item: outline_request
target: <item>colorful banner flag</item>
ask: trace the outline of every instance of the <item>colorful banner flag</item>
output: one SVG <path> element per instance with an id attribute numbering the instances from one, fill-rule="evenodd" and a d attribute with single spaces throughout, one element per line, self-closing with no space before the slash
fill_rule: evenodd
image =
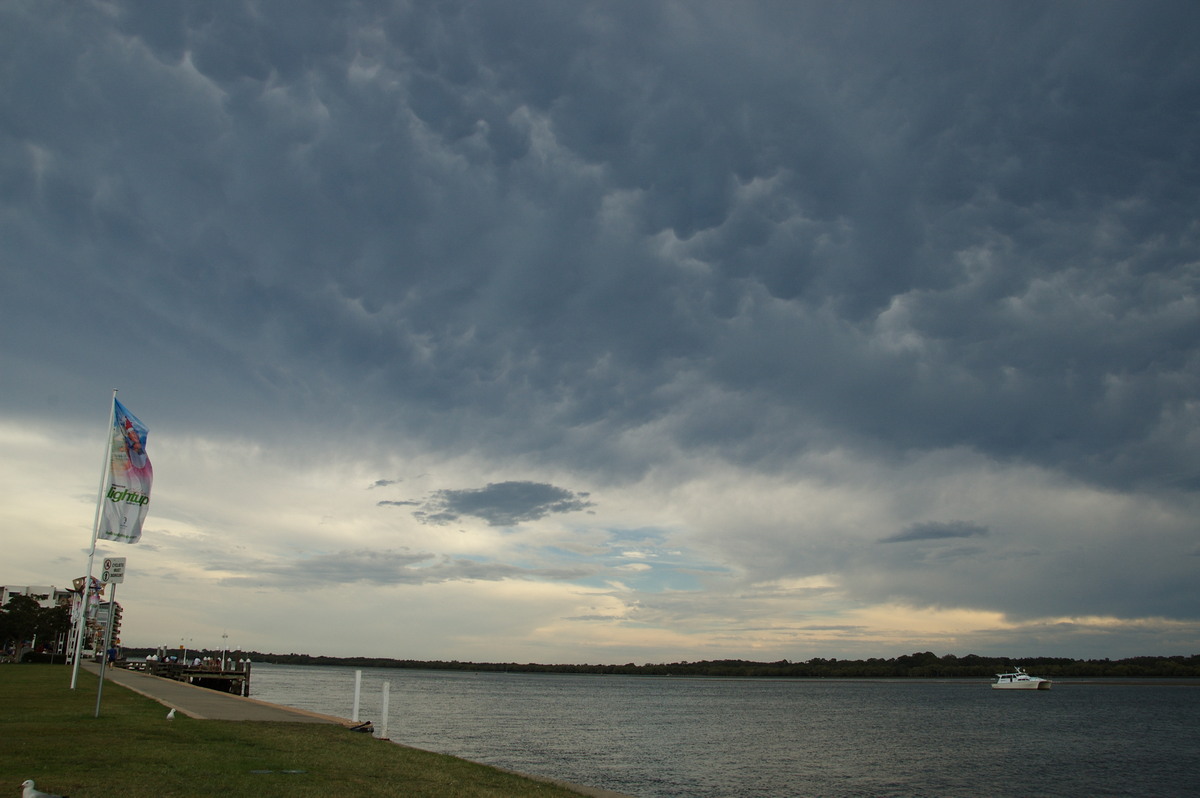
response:
<path id="1" fill-rule="evenodd" d="M 143 522 L 148 511 L 153 474 L 152 467 L 146 452 L 147 428 L 118 401 L 114 399 L 114 424 L 108 489 L 104 497 L 101 524 L 96 538 L 135 544 L 140 538 Z"/>

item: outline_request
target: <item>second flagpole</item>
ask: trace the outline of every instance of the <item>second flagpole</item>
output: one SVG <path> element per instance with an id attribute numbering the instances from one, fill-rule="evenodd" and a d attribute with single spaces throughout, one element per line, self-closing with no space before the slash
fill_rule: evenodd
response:
<path id="1" fill-rule="evenodd" d="M 104 497 L 111 468 L 113 430 L 118 389 L 113 389 L 109 407 L 109 414 L 106 430 L 106 440 L 105 453 L 101 473 L 86 574 L 81 592 L 81 599 L 78 617 L 70 689 L 74 690 L 77 684 L 88 605 L 97 539 Z"/>

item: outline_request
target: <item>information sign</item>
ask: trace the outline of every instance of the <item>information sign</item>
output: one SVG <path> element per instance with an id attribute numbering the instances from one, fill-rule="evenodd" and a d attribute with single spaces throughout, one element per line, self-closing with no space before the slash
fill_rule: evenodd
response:
<path id="1" fill-rule="evenodd" d="M 105 583 L 123 583 L 126 562 L 126 558 L 122 557 L 114 557 L 110 558 L 105 558 L 103 562 L 103 567 L 100 579 Z"/>

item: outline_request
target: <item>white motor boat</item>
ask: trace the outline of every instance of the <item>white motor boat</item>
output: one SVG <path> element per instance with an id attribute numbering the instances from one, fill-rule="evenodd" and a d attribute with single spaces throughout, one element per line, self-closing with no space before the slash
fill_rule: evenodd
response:
<path id="1" fill-rule="evenodd" d="M 1052 682 L 1047 679 L 1028 675 L 1023 668 L 1014 668 L 1014 672 L 997 674 L 996 679 L 990 686 L 994 689 L 1037 690 L 1050 690 Z"/>

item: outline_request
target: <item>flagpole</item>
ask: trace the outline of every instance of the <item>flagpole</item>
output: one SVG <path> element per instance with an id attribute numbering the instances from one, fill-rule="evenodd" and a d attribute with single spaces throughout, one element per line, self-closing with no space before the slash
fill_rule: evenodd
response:
<path id="1" fill-rule="evenodd" d="M 102 511 L 102 505 L 111 467 L 112 447 L 116 400 L 118 389 L 113 389 L 109 407 L 109 416 L 106 428 L 106 443 L 104 460 L 102 466 L 86 574 L 81 595 L 81 601 L 76 634 L 70 689 L 75 690 L 79 670 L 87 611 L 98 532 Z"/>

